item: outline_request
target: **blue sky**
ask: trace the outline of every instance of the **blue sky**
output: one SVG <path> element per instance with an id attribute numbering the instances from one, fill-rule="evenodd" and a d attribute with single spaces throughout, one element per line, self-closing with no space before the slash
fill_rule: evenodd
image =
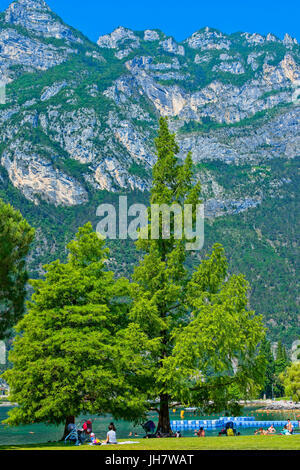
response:
<path id="1" fill-rule="evenodd" d="M 216 28 L 228 33 L 239 31 L 256 32 L 263 34 L 271 32 L 282 38 L 286 32 L 300 40 L 300 2 L 295 0 L 291 1 L 285 0 L 245 0 L 204 0 L 153 0 L 149 1 L 137 0 L 83 0 L 49 0 L 48 4 L 64 21 L 80 30 L 91 39 L 96 40 L 100 35 L 110 32 L 120 25 L 136 30 L 141 30 L 155 28 L 160 29 L 169 35 L 173 36 L 179 41 L 185 39 L 197 30 L 205 26 Z M 0 11 L 4 10 L 11 2 L 7 0 L 0 0 Z"/>

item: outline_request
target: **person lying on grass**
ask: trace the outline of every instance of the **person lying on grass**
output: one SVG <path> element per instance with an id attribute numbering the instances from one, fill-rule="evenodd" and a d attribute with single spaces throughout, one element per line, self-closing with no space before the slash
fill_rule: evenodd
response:
<path id="1" fill-rule="evenodd" d="M 258 428 L 260 429 L 256 430 L 254 434 L 257 435 L 268 435 L 276 433 L 276 430 L 272 424 L 267 430 L 262 429 L 264 428 Z"/>
<path id="2" fill-rule="evenodd" d="M 268 431 L 263 429 L 264 428 L 260 428 L 253 433 L 256 435 L 267 435 L 268 433 Z"/>

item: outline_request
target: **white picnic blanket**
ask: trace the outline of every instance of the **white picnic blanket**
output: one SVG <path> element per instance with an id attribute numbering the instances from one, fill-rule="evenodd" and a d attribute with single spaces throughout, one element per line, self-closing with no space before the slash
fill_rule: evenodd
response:
<path id="1" fill-rule="evenodd" d="M 127 445 L 138 444 L 141 442 L 133 441 L 122 441 L 124 442 L 119 442 L 116 444 L 110 444 L 104 443 L 101 445 Z"/>
<path id="2" fill-rule="evenodd" d="M 128 445 L 135 444 L 139 444 L 139 442 L 137 441 L 126 441 L 122 442 L 119 442 L 118 445 L 124 445 L 124 444 Z"/>

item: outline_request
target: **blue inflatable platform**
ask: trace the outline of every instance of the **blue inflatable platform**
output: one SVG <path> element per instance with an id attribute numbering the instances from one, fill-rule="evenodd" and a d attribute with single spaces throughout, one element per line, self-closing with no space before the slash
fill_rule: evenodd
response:
<path id="1" fill-rule="evenodd" d="M 283 427 L 287 424 L 287 420 L 283 421 L 258 421 L 253 417 L 227 417 L 214 420 L 179 420 L 171 421 L 171 427 L 174 432 L 178 431 L 191 430 L 199 430 L 200 426 L 207 430 L 211 430 L 219 428 L 224 428 L 227 422 L 233 422 L 235 428 L 269 428 L 272 424 L 275 428 L 278 427 Z M 292 421 L 294 428 L 300 427 L 300 421 Z"/>

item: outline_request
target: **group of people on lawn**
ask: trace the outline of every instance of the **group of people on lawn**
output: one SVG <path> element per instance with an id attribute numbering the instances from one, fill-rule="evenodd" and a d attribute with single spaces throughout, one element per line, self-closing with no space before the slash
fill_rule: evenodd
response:
<path id="1" fill-rule="evenodd" d="M 114 423 L 110 423 L 107 434 L 106 440 L 102 442 L 97 438 L 93 432 L 92 425 L 92 421 L 87 419 L 84 423 L 81 429 L 77 429 L 78 438 L 79 440 L 79 444 L 83 444 L 87 440 L 89 440 L 91 445 L 99 445 L 118 444 L 116 434 L 116 429 Z M 68 427 L 68 431 L 71 432 L 74 427 L 75 429 L 75 424 L 71 423 Z"/>
<path id="2" fill-rule="evenodd" d="M 79 436 L 84 436 L 89 438 L 91 445 L 114 445 L 118 444 L 117 439 L 116 433 L 116 429 L 114 423 L 110 423 L 107 434 L 106 440 L 102 442 L 98 439 L 96 437 L 92 430 L 92 424 L 91 420 L 87 420 L 83 425 L 82 429 L 78 430 Z M 240 433 L 237 433 L 233 426 L 233 423 L 227 423 L 226 428 L 219 432 L 219 436 L 223 435 L 229 436 L 240 435 Z M 268 435 L 275 434 L 276 430 L 272 424 L 268 429 L 259 428 L 259 429 L 255 431 L 254 435 Z M 286 435 L 292 435 L 294 431 L 294 427 L 289 418 L 286 425 L 285 425 L 281 434 Z M 195 436 L 200 437 L 205 437 L 206 435 L 205 430 L 202 426 L 198 431 L 195 431 Z M 173 436 L 178 438 L 183 437 L 179 431 Z M 130 436 L 133 436 L 133 433 L 130 433 Z M 137 436 L 136 432 L 134 437 L 138 437 Z"/>
<path id="3" fill-rule="evenodd" d="M 226 427 L 219 432 L 219 436 L 225 435 L 228 436 L 238 436 L 241 434 L 234 429 L 234 427 L 233 422 L 230 422 L 226 424 Z M 263 429 L 262 427 L 255 431 L 254 435 L 268 435 L 275 434 L 276 430 L 274 426 L 272 425 L 267 429 Z M 290 419 L 288 419 L 287 422 L 282 431 L 281 434 L 286 435 L 292 435 L 294 431 L 294 427 Z M 202 427 L 197 431 L 195 431 L 195 436 L 200 437 L 205 437 L 205 431 L 203 427 Z"/>
<path id="4" fill-rule="evenodd" d="M 276 430 L 272 424 L 267 430 L 262 429 L 264 428 L 258 428 L 260 429 L 256 430 L 254 434 L 257 435 L 266 435 L 275 434 L 276 432 Z M 294 427 L 289 418 L 287 421 L 287 423 L 282 430 L 281 434 L 286 435 L 292 435 L 294 431 Z"/>

